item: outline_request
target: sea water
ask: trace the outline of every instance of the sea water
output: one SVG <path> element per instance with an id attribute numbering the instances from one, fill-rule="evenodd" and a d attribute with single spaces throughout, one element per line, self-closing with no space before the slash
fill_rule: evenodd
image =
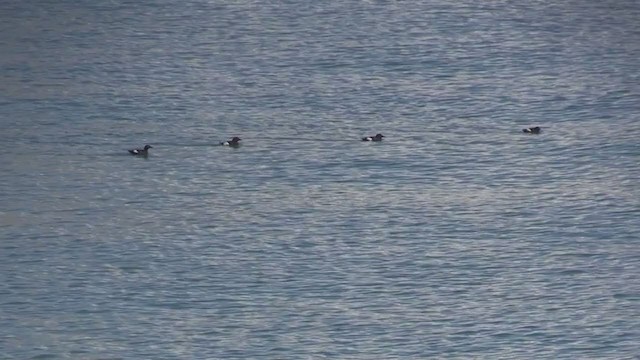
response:
<path id="1" fill-rule="evenodd" d="M 525 359 L 631 359 L 640 357 L 640 25 L 640 5 L 634 1 L 326 1 L 24 1 L 10 0 L 0 6 L 0 359 Z M 147 158 L 128 155 L 127 149 L 153 145 Z M 243 139 L 238 149 L 217 145 L 235 135 Z M 381 143 L 359 141 L 378 132 L 386 136 Z M 542 126 L 540 135 L 524 134 L 522 128 Z"/>

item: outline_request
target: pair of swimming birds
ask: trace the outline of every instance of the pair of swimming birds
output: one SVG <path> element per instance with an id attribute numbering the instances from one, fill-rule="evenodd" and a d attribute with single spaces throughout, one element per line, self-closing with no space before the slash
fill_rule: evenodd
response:
<path id="1" fill-rule="evenodd" d="M 148 153 L 149 149 L 153 148 L 152 146 L 147 144 L 143 147 L 145 148 L 131 149 L 127 151 L 132 155 L 137 156 L 148 156 Z M 227 146 L 236 147 L 240 145 L 241 138 L 237 137 L 233 137 L 233 138 L 227 141 L 221 142 L 220 145 L 225 146 Z"/>
<path id="2" fill-rule="evenodd" d="M 383 135 L 379 133 L 374 136 L 363 137 L 361 141 L 382 141 Z M 538 134 L 541 132 L 541 128 L 538 126 L 534 127 L 532 127 L 523 129 L 521 130 L 525 133 Z"/>
<path id="3" fill-rule="evenodd" d="M 241 141 L 242 140 L 238 137 L 233 137 L 231 140 L 219 143 L 221 144 L 219 145 L 228 146 L 239 146 L 239 141 Z M 382 141 L 383 135 L 379 133 L 374 136 L 363 137 L 361 141 Z"/>

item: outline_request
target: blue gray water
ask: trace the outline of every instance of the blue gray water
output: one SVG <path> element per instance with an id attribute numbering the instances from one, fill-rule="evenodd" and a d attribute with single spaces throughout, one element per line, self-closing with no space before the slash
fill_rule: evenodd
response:
<path id="1" fill-rule="evenodd" d="M 640 359 L 640 4 L 636 1 L 363 1 L 131 1 L 6 1 L 0 3 L 0 359 L 526 359 Z M 130 156 L 125 149 L 153 144 L 147 159 Z M 215 145 L 237 134 L 244 144 L 236 149 Z M 380 132 L 387 136 L 382 143 L 362 143 L 359 138 Z M 522 127 L 542 126 L 541 135 L 523 135 Z"/>

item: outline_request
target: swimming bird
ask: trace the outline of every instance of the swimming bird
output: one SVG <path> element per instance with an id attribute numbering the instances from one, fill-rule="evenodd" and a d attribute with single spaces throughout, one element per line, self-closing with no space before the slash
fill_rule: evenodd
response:
<path id="1" fill-rule="evenodd" d="M 541 128 L 538 126 L 534 127 L 532 127 L 523 129 L 521 130 L 525 133 L 536 134 L 538 134 L 541 132 Z"/>
<path id="2" fill-rule="evenodd" d="M 136 156 L 147 156 L 148 154 L 148 150 L 153 147 L 147 144 L 143 149 L 134 149 L 128 150 L 129 153 Z"/>
<path id="3" fill-rule="evenodd" d="M 240 140 L 241 142 L 241 138 L 237 137 L 233 137 L 231 140 L 222 142 L 221 141 L 220 145 L 225 146 L 237 147 L 240 145 L 239 142 Z"/>
<path id="4" fill-rule="evenodd" d="M 378 142 L 383 140 L 381 139 L 385 136 L 379 133 L 374 136 L 363 137 L 362 140 L 363 141 L 371 141 Z"/>

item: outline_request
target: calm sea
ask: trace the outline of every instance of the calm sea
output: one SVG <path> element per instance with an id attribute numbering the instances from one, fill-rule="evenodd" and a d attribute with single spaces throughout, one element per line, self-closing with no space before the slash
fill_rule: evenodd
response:
<path id="1" fill-rule="evenodd" d="M 503 1 L 327 1 L 9 0 L 0 2 L 0 359 L 614 359 L 640 359 L 640 3 L 633 0 Z M 130 156 L 126 149 L 152 144 L 148 158 Z M 243 138 L 240 148 L 216 146 L 234 135 Z M 385 134 L 382 143 L 362 143 L 361 136 Z M 522 127 L 542 126 L 541 135 L 524 135 Z"/>

